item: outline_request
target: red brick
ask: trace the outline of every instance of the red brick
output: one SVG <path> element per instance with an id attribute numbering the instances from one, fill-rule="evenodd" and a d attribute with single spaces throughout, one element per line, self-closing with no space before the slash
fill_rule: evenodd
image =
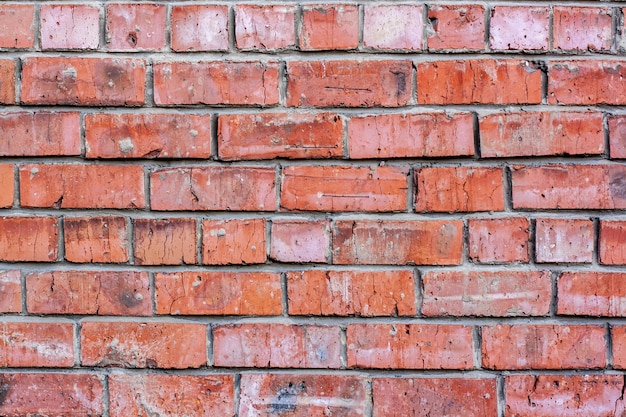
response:
<path id="1" fill-rule="evenodd" d="M 451 115 L 443 113 L 432 113 L 430 114 L 387 114 L 352 117 L 348 123 L 348 144 L 349 156 L 354 159 L 371 158 L 435 157 L 456 156 L 470 156 L 474 154 L 473 117 L 470 113 L 456 113 Z"/>
<path id="2" fill-rule="evenodd" d="M 610 116 L 608 119 L 610 158 L 626 158 L 626 116 Z"/>
<path id="3" fill-rule="evenodd" d="M 412 66 L 410 61 L 377 61 L 336 60 L 335 61 L 287 62 L 287 105 L 296 107 L 305 106 L 312 106 L 325 107 L 329 106 L 346 107 L 372 107 L 376 106 L 391 107 L 406 106 L 411 99 L 412 81 Z"/>
<path id="4" fill-rule="evenodd" d="M 166 17 L 167 10 L 165 5 L 150 4 L 108 4 L 106 11 L 106 39 L 109 50 L 129 51 L 160 50 L 165 47 Z"/>
<path id="5" fill-rule="evenodd" d="M 612 341 L 613 365 L 615 369 L 626 369 L 626 326 L 612 325 L 610 330 Z"/>
<path id="6" fill-rule="evenodd" d="M 74 345 L 73 341 L 74 325 L 69 322 L 36 322 L 10 321 L 4 318 L 0 332 L 0 339 L 2 343 L 2 349 L 0 349 L 0 367 L 72 367 L 74 363 Z"/>
<path id="7" fill-rule="evenodd" d="M 289 315 L 332 316 L 412 316 L 416 314 L 413 271 L 404 270 L 378 271 L 336 271 L 311 270 L 299 272 L 287 272 L 287 279 Z"/>
<path id="8" fill-rule="evenodd" d="M 155 274 L 156 300 L 156 308 L 157 314 L 184 315 L 276 315 L 282 314 L 280 273 L 254 272 L 184 272 L 182 273 L 159 273 Z"/>
<path id="9" fill-rule="evenodd" d="M 72 217 L 64 219 L 65 259 L 71 262 L 83 263 L 87 262 L 96 263 L 119 263 L 128 261 L 128 229 L 126 217 Z"/>
<path id="10" fill-rule="evenodd" d="M 145 82 L 146 72 L 145 61 L 138 59 L 116 58 L 68 57 L 30 57 L 22 59 L 22 88 L 21 99 L 23 104 L 38 105 L 42 104 L 59 105 L 113 106 L 121 105 L 134 106 L 142 105 L 145 100 Z"/>
<path id="11" fill-rule="evenodd" d="M 22 312 L 22 297 L 20 273 L 20 270 L 10 270 L 6 271 L 0 271 L 0 313 L 18 313 Z"/>
<path id="12" fill-rule="evenodd" d="M 218 119 L 218 153 L 220 159 L 225 160 L 290 158 L 304 158 L 308 159 L 321 158 L 341 157 L 343 153 L 342 146 L 343 127 L 342 120 L 338 115 L 331 113 L 318 113 L 314 114 L 306 113 L 257 113 L 247 114 L 220 115 Z"/>
<path id="13" fill-rule="evenodd" d="M 11 59 L 0 59 L 0 104 L 13 104 L 16 102 L 15 89 L 15 61 Z"/>
<path id="14" fill-rule="evenodd" d="M 230 220 L 202 220 L 202 263 L 209 265 L 252 264 L 265 263 L 267 258 L 266 251 L 266 224 L 265 219 L 234 219 Z"/>
<path id="15" fill-rule="evenodd" d="M 120 322 L 86 321 L 82 323 L 80 335 L 81 349 L 81 361 L 83 366 L 112 366 L 130 368 L 197 368 L 206 364 L 206 325 L 202 324 L 177 322 Z"/>
<path id="16" fill-rule="evenodd" d="M 228 20 L 228 7 L 223 5 L 213 5 L 203 4 L 201 5 L 187 5 L 173 6 L 171 15 L 172 39 L 172 49 L 179 52 L 188 51 L 206 51 L 227 50 L 229 45 Z"/>
<path id="17" fill-rule="evenodd" d="M 592 220 L 582 219 L 537 219 L 536 224 L 536 238 L 535 253 L 536 261 L 541 263 L 560 262 L 579 262 L 588 263 L 592 262 L 594 249 L 594 226 Z"/>
<path id="18" fill-rule="evenodd" d="M 87 5 L 73 4 L 61 5 L 50 5 L 42 4 L 40 12 L 41 48 L 45 50 L 48 49 L 97 49 L 99 45 L 100 11 L 98 7 Z"/>
<path id="19" fill-rule="evenodd" d="M 314 262 L 327 263 L 330 258 L 330 225 L 328 220 L 317 221 L 295 220 L 273 220 L 271 228 L 270 259 L 280 262 Z"/>
<path id="20" fill-rule="evenodd" d="M 114 374 L 109 377 L 110 417 L 145 416 L 151 415 L 170 416 L 220 416 L 235 415 L 234 383 L 232 375 L 140 375 Z"/>
<path id="21" fill-rule="evenodd" d="M 14 201 L 15 180 L 14 173 L 14 165 L 10 164 L 0 164 L 0 207 L 4 208 L 11 207 Z"/>
<path id="22" fill-rule="evenodd" d="M 422 280 L 423 291 L 422 314 L 426 316 L 491 316 L 495 317 L 512 316 L 544 316 L 549 314 L 552 295 L 552 283 L 549 271 L 473 271 L 469 272 L 445 271 L 427 271 Z"/>
<path id="23" fill-rule="evenodd" d="M 508 6 L 497 6 L 491 11 L 490 32 L 490 44 L 492 49 L 497 50 L 515 50 L 519 49 L 528 50 L 547 50 L 549 46 L 550 24 L 550 7 Z"/>
<path id="24" fill-rule="evenodd" d="M 369 211 L 374 212 L 405 211 L 407 206 L 407 185 L 408 168 L 383 166 L 369 167 L 341 166 L 290 166 L 283 169 L 281 200 L 281 208 L 288 210 L 336 211 Z"/>
<path id="25" fill-rule="evenodd" d="M 592 417 L 608 417 L 620 415 L 625 411 L 622 393 L 624 383 L 622 375 L 510 375 L 505 377 L 506 407 L 505 412 L 507 416 L 526 417 L 549 417 L 557 415 L 576 415 Z"/>
<path id="26" fill-rule="evenodd" d="M 57 218 L 51 217 L 5 217 L 0 217 L 0 260 L 9 262 L 20 261 L 51 262 L 56 260 L 58 252 L 58 222 Z"/>
<path id="27" fill-rule="evenodd" d="M 271 374 L 250 373 L 242 375 L 239 406 L 239 415 L 248 416 L 283 414 L 296 417 L 320 416 L 334 416 L 338 417 L 357 416 L 365 416 L 369 406 L 369 397 L 366 380 L 360 376 L 346 375 L 290 374 Z"/>
<path id="28" fill-rule="evenodd" d="M 600 220 L 599 245 L 599 260 L 601 264 L 616 265 L 626 265 L 626 221 L 620 221 Z"/>
<path id="29" fill-rule="evenodd" d="M 85 271 L 53 271 L 27 274 L 26 279 L 27 309 L 30 314 L 110 315 L 121 315 L 144 316 L 152 314 L 148 274 L 144 272 L 121 271 L 117 272 Z"/>
<path id="30" fill-rule="evenodd" d="M 145 204 L 143 167 L 126 165 L 85 165 L 63 164 L 30 164 L 20 166 L 19 178 L 20 184 L 20 202 L 23 207 L 85 208 L 143 208 Z"/>
<path id="31" fill-rule="evenodd" d="M 473 50 L 483 50 L 485 47 L 485 10 L 483 5 L 473 4 L 463 4 L 461 5 L 429 5 L 428 13 L 429 25 L 427 28 L 428 42 L 428 48 L 431 50 L 454 49 Z"/>
<path id="32" fill-rule="evenodd" d="M 620 165 L 545 165 L 541 166 L 512 166 L 512 189 L 513 205 L 515 209 L 531 208 L 536 209 L 607 209 L 626 208 L 626 168 Z"/>
<path id="33" fill-rule="evenodd" d="M 154 64 L 154 100 L 157 105 L 181 105 L 194 104 L 217 105 L 223 104 L 240 105 L 271 105 L 278 104 L 278 64 L 274 62 L 243 62 L 221 61 L 205 61 L 201 62 L 162 62 Z"/>
<path id="34" fill-rule="evenodd" d="M 205 167 L 167 168 L 152 172 L 150 180 L 151 188 L 151 206 L 153 210 L 219 210 L 242 211 L 274 211 L 276 207 L 276 195 L 275 172 L 274 168 L 259 167 L 225 166 L 208 166 Z"/>
<path id="35" fill-rule="evenodd" d="M 80 114 L 73 112 L 60 112 L 39 111 L 35 112 L 17 112 L 0 114 L 0 130 L 4 133 L 0 143 L 0 156 L 73 156 L 81 154 L 80 131 Z"/>
<path id="36" fill-rule="evenodd" d="M 431 168 L 423 168 L 415 170 L 416 191 L 415 211 L 438 212 L 499 211 L 504 209 L 503 172 L 501 168 L 476 167 L 433 167 Z"/>
<path id="37" fill-rule="evenodd" d="M 35 9 L 34 4 L 4 4 L 0 6 L 0 48 L 32 48 L 34 45 L 35 34 L 34 33 L 34 15 Z"/>
<path id="38" fill-rule="evenodd" d="M 612 41 L 612 24 L 611 9 L 607 8 L 560 6 L 554 7 L 553 28 L 553 46 L 555 49 L 570 50 L 610 50 Z"/>
<path id="39" fill-rule="evenodd" d="M 590 316 L 621 317 L 626 316 L 626 305 L 623 301 L 626 296 L 626 274 L 619 272 L 565 272 L 558 278 L 558 298 L 557 313 L 561 315 L 577 315 Z"/>
<path id="40" fill-rule="evenodd" d="M 292 5 L 273 5 L 269 6 L 247 5 L 240 4 L 235 6 L 235 33 L 236 45 L 238 49 L 247 50 L 269 50 L 287 48 L 295 47 L 295 7 Z"/>
<path id="41" fill-rule="evenodd" d="M 422 15 L 423 5 L 382 5 L 376 6 L 364 5 L 363 42 L 365 47 L 378 49 L 405 50 L 422 50 L 422 33 L 423 17 Z"/>
<path id="42" fill-rule="evenodd" d="M 358 368 L 395 369 L 473 369 L 472 338 L 472 328 L 468 326 L 454 325 L 384 324 L 352 324 L 347 326 L 348 366 Z"/>
<path id="43" fill-rule="evenodd" d="M 457 378 L 376 378 L 372 380 L 373 410 L 373 415 L 380 416 L 398 416 L 425 417 L 441 415 L 472 417 L 497 417 L 497 402 L 496 383 L 495 379 Z"/>
<path id="44" fill-rule="evenodd" d="M 580 60 L 571 60 L 567 61 L 549 61 L 548 66 L 548 100 L 550 104 L 596 105 L 600 104 L 619 105 L 626 105 L 626 86 L 623 82 L 623 78 L 626 77 L 626 65 L 622 65 L 624 61 L 602 61 Z"/>
<path id="45" fill-rule="evenodd" d="M 383 264 L 400 265 L 405 264 L 428 265 L 457 265 L 461 263 L 463 243 L 463 226 L 461 221 L 419 220 L 387 220 L 383 221 L 369 220 L 337 220 L 333 228 L 333 264 Z"/>
<path id="46" fill-rule="evenodd" d="M 354 49 L 358 47 L 359 39 L 359 27 L 358 6 L 346 4 L 321 4 L 317 5 L 306 5 L 302 6 L 302 26 L 300 34 L 300 49 L 305 50 L 341 50 Z"/>
<path id="47" fill-rule="evenodd" d="M 215 366 L 222 367 L 321 368 L 340 368 L 340 329 L 334 326 L 291 325 L 276 324 L 256 324 L 219 325 L 213 329 Z"/>
<path id="48" fill-rule="evenodd" d="M 0 373 L 0 385 L 3 389 L 3 401 L 0 405 L 0 414 L 6 417 L 41 416 L 58 416 L 67 415 L 69 411 L 76 416 L 104 416 L 104 390 L 103 377 L 95 374 L 75 373 L 68 374 L 56 373 L 12 373 Z"/>
<path id="49" fill-rule="evenodd" d="M 486 263 L 529 262 L 529 228 L 530 224 L 528 219 L 521 217 L 520 218 L 482 219 L 469 219 L 469 256 L 472 261 L 478 263 Z"/>
<path id="50" fill-rule="evenodd" d="M 482 360 L 484 368 L 501 370 L 506 369 L 514 370 L 521 369 L 580 369 L 603 368 L 606 364 L 606 345 L 605 336 L 606 332 L 604 326 L 586 325 L 500 325 L 482 327 Z"/>
<path id="51" fill-rule="evenodd" d="M 465 60 L 424 62 L 417 64 L 417 94 L 418 104 L 540 104 L 542 99 L 542 76 L 538 66 L 528 61 L 508 59 L 504 60 Z"/>
<path id="52" fill-rule="evenodd" d="M 169 265 L 192 264 L 197 263 L 197 252 L 196 223 L 195 219 L 173 218 L 171 219 L 137 219 L 133 220 L 134 228 L 134 255 L 135 263 L 139 265 Z"/>
<path id="53" fill-rule="evenodd" d="M 598 112 L 525 112 L 521 113 L 504 113 L 494 114 L 483 117 L 479 120 L 481 157 L 502 157 L 525 156 L 602 154 L 604 150 L 604 138 L 602 114 Z"/>

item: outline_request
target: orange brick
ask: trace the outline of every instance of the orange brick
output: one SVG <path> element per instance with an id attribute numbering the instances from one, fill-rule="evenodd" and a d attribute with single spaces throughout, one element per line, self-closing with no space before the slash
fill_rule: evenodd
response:
<path id="1" fill-rule="evenodd" d="M 332 234 L 333 238 L 333 264 L 383 264 L 400 265 L 405 264 L 428 265 L 456 265 L 461 263 L 463 243 L 462 221 L 417 220 L 413 221 L 389 220 L 382 221 L 368 220 L 339 220 L 334 223 Z"/>
<path id="2" fill-rule="evenodd" d="M 612 220 L 600 220 L 599 243 L 599 260 L 601 264 L 610 265 L 622 265 L 626 264 L 626 221 Z"/>
<path id="3" fill-rule="evenodd" d="M 157 314 L 206 315 L 278 315 L 282 313 L 282 305 L 280 275 L 276 273 L 254 272 L 184 272 L 182 273 L 159 273 L 155 274 L 156 300 L 156 306 Z"/>
<path id="4" fill-rule="evenodd" d="M 74 363 L 74 345 L 73 341 L 74 325 L 69 322 L 40 322 L 8 321 L 11 319 L 3 319 L 2 327 L 0 331 L 0 338 L 3 342 L 3 347 L 0 351 L 0 367 L 72 367 Z"/>
<path id="5" fill-rule="evenodd" d="M 167 12 L 166 5 L 150 4 L 108 4 L 106 10 L 106 39 L 109 50 L 131 51 L 160 50 L 165 47 L 165 39 Z"/>
<path id="6" fill-rule="evenodd" d="M 35 8 L 34 4 L 2 4 L 0 8 L 0 48 L 32 48 L 34 45 L 35 34 L 34 33 L 34 16 Z"/>
<path id="7" fill-rule="evenodd" d="M 85 208 L 143 208 L 145 204 L 143 167 L 126 165 L 85 165 L 63 164 L 28 164 L 20 166 L 19 178 L 20 182 L 20 202 L 23 207 Z"/>
<path id="8" fill-rule="evenodd" d="M 148 413 L 164 416 L 220 416 L 235 415 L 234 383 L 232 375 L 138 375 L 114 374 L 109 377 L 110 403 L 110 417 L 142 416 Z"/>
<path id="9" fill-rule="evenodd" d="M 358 6 L 346 4 L 321 4 L 317 5 L 306 5 L 302 6 L 302 26 L 300 34 L 300 48 L 303 50 L 339 50 L 354 49 L 358 47 L 359 39 L 359 27 Z"/>
<path id="10" fill-rule="evenodd" d="M 41 48 L 45 50 L 52 49 L 97 49 L 99 45 L 100 11 L 98 7 L 88 5 L 74 4 L 63 4 L 53 5 L 43 4 L 40 9 Z"/>
<path id="11" fill-rule="evenodd" d="M 351 117 L 348 123 L 348 148 L 350 159 L 383 158 L 430 157 L 461 156 L 469 156 L 474 155 L 473 116 L 468 113 L 455 113 L 451 115 L 443 113 L 433 113 L 429 114 L 387 114 Z"/>
<path id="12" fill-rule="evenodd" d="M 278 64 L 273 62 L 200 61 L 202 62 L 159 62 L 154 64 L 154 100 L 157 105 L 181 105 L 194 104 L 217 105 L 271 105 L 278 104 Z"/>
<path id="13" fill-rule="evenodd" d="M 270 258 L 280 262 L 313 262 L 328 263 L 330 256 L 330 225 L 328 221 L 274 220 L 271 227 Z"/>
<path id="14" fill-rule="evenodd" d="M 0 217 L 0 260 L 11 262 L 18 261 L 51 262 L 56 260 L 58 252 L 58 222 L 57 218 L 51 217 Z"/>
<path id="15" fill-rule="evenodd" d="M 44 104 L 57 105 L 113 106 L 119 105 L 134 106 L 142 105 L 145 100 L 145 80 L 146 74 L 145 61 L 138 59 L 115 58 L 59 57 L 30 57 L 22 59 L 22 82 L 21 99 L 23 104 L 38 105 Z"/>
<path id="16" fill-rule="evenodd" d="M 626 104 L 626 87 L 622 81 L 626 74 L 626 66 L 620 61 L 569 60 L 567 61 L 549 61 L 548 66 L 548 100 L 550 104 L 595 105 L 601 104 L 618 105 Z"/>
<path id="17" fill-rule="evenodd" d="M 612 24 L 611 9 L 607 8 L 590 7 L 554 6 L 553 29 L 553 45 L 555 49 L 570 50 L 590 50 L 594 51 L 603 50 L 610 50 L 612 41 Z"/>
<path id="18" fill-rule="evenodd" d="M 127 114 L 89 114 L 85 116 L 86 146 L 86 158 L 209 158 L 211 154 L 211 115 L 169 114 Z"/>
<path id="19" fill-rule="evenodd" d="M 224 5 L 216 5 L 202 4 L 200 5 L 177 5 L 172 7 L 171 17 L 172 37 L 172 49 L 179 52 L 188 51 L 206 51 L 227 50 L 229 44 L 228 21 L 228 7 Z"/>
<path id="20" fill-rule="evenodd" d="M 490 30 L 490 44 L 492 49 L 497 50 L 539 50 L 544 51 L 548 49 L 549 43 L 550 21 L 550 7 L 508 6 L 497 6 L 491 11 Z"/>
<path id="21" fill-rule="evenodd" d="M 134 230 L 134 255 L 135 263 L 139 265 L 168 265 L 191 264 L 197 263 L 197 250 L 196 223 L 195 219 L 173 218 L 171 219 L 137 219 L 133 220 Z"/>
<path id="22" fill-rule="evenodd" d="M 606 345 L 605 336 L 606 332 L 604 326 L 588 325 L 500 325 L 482 327 L 482 360 L 484 368 L 501 370 L 508 369 L 512 370 L 523 369 L 580 369 L 603 368 L 606 364 Z"/>
<path id="23" fill-rule="evenodd" d="M 5 208 L 12 207 L 14 200 L 15 184 L 14 165 L 10 164 L 0 164 L 0 207 Z"/>
<path id="24" fill-rule="evenodd" d="M 170 369 L 197 368 L 206 364 L 206 325 L 202 324 L 175 322 L 121 322 L 83 321 L 80 334 L 81 350 L 81 362 L 83 366 L 112 366 L 130 368 L 159 368 Z"/>
<path id="25" fill-rule="evenodd" d="M 243 50 L 270 50 L 286 48 L 291 48 L 295 46 L 295 7 L 292 5 L 250 5 L 240 4 L 235 6 L 235 38 L 237 48 Z"/>
<path id="26" fill-rule="evenodd" d="M 216 210 L 239 211 L 274 211 L 276 207 L 276 195 L 275 172 L 274 167 L 246 167 L 234 166 L 218 166 L 159 169 L 153 172 L 150 179 L 151 187 L 151 206 L 153 210 Z"/>
<path id="27" fill-rule="evenodd" d="M 415 207 L 416 211 L 453 212 L 480 211 L 498 211 L 504 209 L 503 172 L 501 168 L 476 167 L 434 167 L 430 168 L 422 168 L 415 171 L 415 179 L 417 191 Z"/>
<path id="28" fill-rule="evenodd" d="M 422 50 L 422 36 L 423 8 L 422 4 L 408 5 L 371 5 L 365 4 L 364 9 L 363 38 L 364 47 L 387 50 Z"/>
<path id="29" fill-rule="evenodd" d="M 456 325 L 381 324 L 352 324 L 347 326 L 348 366 L 357 368 L 392 369 L 469 369 L 473 368 L 472 340 L 472 328 L 468 326 Z"/>
<path id="30" fill-rule="evenodd" d="M 220 159 L 225 160 L 290 158 L 322 158 L 341 157 L 343 152 L 342 147 L 342 137 L 343 133 L 342 120 L 337 114 L 329 113 L 303 114 L 279 113 L 247 114 L 220 115 L 218 119 L 218 153 Z"/>
<path id="31" fill-rule="evenodd" d="M 528 219 L 521 217 L 520 218 L 482 219 L 469 219 L 469 256 L 472 261 L 478 263 L 486 263 L 529 262 L 529 229 L 530 223 Z"/>
<path id="32" fill-rule="evenodd" d="M 234 219 L 232 220 L 203 220 L 202 225 L 203 234 L 202 245 L 202 264 L 214 265 L 245 264 L 263 263 L 267 260 L 266 249 L 266 223 L 264 219 L 248 219 L 242 220 Z"/>
<path id="33" fill-rule="evenodd" d="M 423 291 L 422 314 L 426 316 L 492 316 L 496 317 L 511 316 L 544 316 L 550 314 L 550 305 L 552 298 L 552 283 L 550 271 L 506 271 L 477 271 L 467 272 L 445 271 L 427 271 L 422 279 Z"/>
<path id="34" fill-rule="evenodd" d="M 289 314 L 294 315 L 327 316 L 331 315 L 342 316 L 412 316 L 416 314 L 415 297 L 415 284 L 412 271 L 404 270 L 378 271 L 335 271 L 310 270 L 299 272 L 287 272 L 287 279 Z"/>
<path id="35" fill-rule="evenodd" d="M 622 301 L 626 295 L 626 274 L 619 272 L 565 272 L 558 278 L 558 298 L 557 313 L 563 315 L 603 316 L 614 317 L 621 317 L 626 316 L 626 304 Z"/>
<path id="36" fill-rule="evenodd" d="M 215 366 L 222 367 L 323 368 L 340 368 L 340 328 L 335 326 L 321 326 L 299 325 L 267 324 L 252 324 L 220 325 L 213 328 Z"/>
<path id="37" fill-rule="evenodd" d="M 15 68 L 15 61 L 11 59 L 0 59 L 0 104 L 13 104 L 16 102 Z"/>
<path id="38" fill-rule="evenodd" d="M 122 271 L 118 272 L 82 271 L 56 271 L 50 272 L 29 273 L 26 277 L 27 310 L 30 314 L 110 315 L 121 315 L 146 316 L 152 313 L 148 273 L 141 272 Z"/>
<path id="39" fill-rule="evenodd" d="M 336 211 L 370 211 L 374 212 L 405 211 L 407 204 L 407 185 L 408 168 L 380 166 L 374 167 L 333 166 L 290 166 L 283 169 L 281 200 L 281 208 L 289 210 Z"/>
<path id="40" fill-rule="evenodd" d="M 18 313 L 22 312 L 22 295 L 20 274 L 20 270 L 10 270 L 6 271 L 0 271 L 0 313 Z"/>
<path id="41" fill-rule="evenodd" d="M 429 5 L 428 12 L 429 25 L 427 29 L 428 39 L 428 49 L 433 50 L 457 49 L 470 50 L 481 50 L 485 48 L 484 42 L 485 34 L 485 9 L 483 5 L 475 4 L 462 4 L 460 5 Z"/>
<path id="42" fill-rule="evenodd" d="M 592 220 L 582 219 L 537 219 L 536 224 L 536 233 L 535 253 L 536 261 L 541 263 L 560 262 L 579 262 L 589 263 L 593 261 L 594 243 L 594 226 Z"/>
<path id="43" fill-rule="evenodd" d="M 86 262 L 97 263 L 119 263 L 128 261 L 128 239 L 127 220 L 123 217 L 74 217 L 64 219 L 65 258 L 71 262 L 82 263 Z"/>
<path id="44" fill-rule="evenodd" d="M 411 99 L 412 79 L 412 65 L 410 61 L 395 60 L 379 61 L 334 60 L 334 61 L 287 62 L 287 105 L 296 107 L 307 106 L 326 107 L 330 106 L 345 107 L 372 107 L 376 106 L 395 107 L 407 105 Z"/>
<path id="45" fill-rule="evenodd" d="M 3 137 L 0 141 L 0 156 L 73 156 L 81 154 L 80 131 L 80 114 L 75 112 L 62 112 L 38 111 L 36 112 L 16 112 L 0 114 L 0 129 L 3 133 Z"/>

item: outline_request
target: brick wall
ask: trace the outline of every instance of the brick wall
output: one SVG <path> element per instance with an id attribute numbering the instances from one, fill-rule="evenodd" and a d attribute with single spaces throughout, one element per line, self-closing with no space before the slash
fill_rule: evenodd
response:
<path id="1" fill-rule="evenodd" d="M 611 416 L 625 413 L 626 313 L 626 113 L 624 10 L 619 2 L 462 2 L 402 3 L 182 2 L 157 0 L 135 2 L 14 1 L 0 3 L 0 406 L 1 416 L 259 416 Z"/>

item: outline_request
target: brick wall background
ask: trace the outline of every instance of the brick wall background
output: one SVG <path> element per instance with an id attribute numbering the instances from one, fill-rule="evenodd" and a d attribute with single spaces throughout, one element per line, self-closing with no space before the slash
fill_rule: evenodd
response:
<path id="1" fill-rule="evenodd" d="M 624 11 L 620 2 L 367 2 L 359 3 L 152 1 L 17 1 L 0 3 L 0 368 L 0 416 L 261 416 L 609 416 L 625 414 L 626 310 L 626 113 Z"/>

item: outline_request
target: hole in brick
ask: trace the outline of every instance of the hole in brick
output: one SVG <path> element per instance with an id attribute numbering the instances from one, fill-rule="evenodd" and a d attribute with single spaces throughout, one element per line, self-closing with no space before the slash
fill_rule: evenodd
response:
<path id="1" fill-rule="evenodd" d="M 131 44 L 132 46 L 136 46 L 137 42 L 137 36 L 135 32 L 130 32 L 127 39 L 130 45 Z"/>

